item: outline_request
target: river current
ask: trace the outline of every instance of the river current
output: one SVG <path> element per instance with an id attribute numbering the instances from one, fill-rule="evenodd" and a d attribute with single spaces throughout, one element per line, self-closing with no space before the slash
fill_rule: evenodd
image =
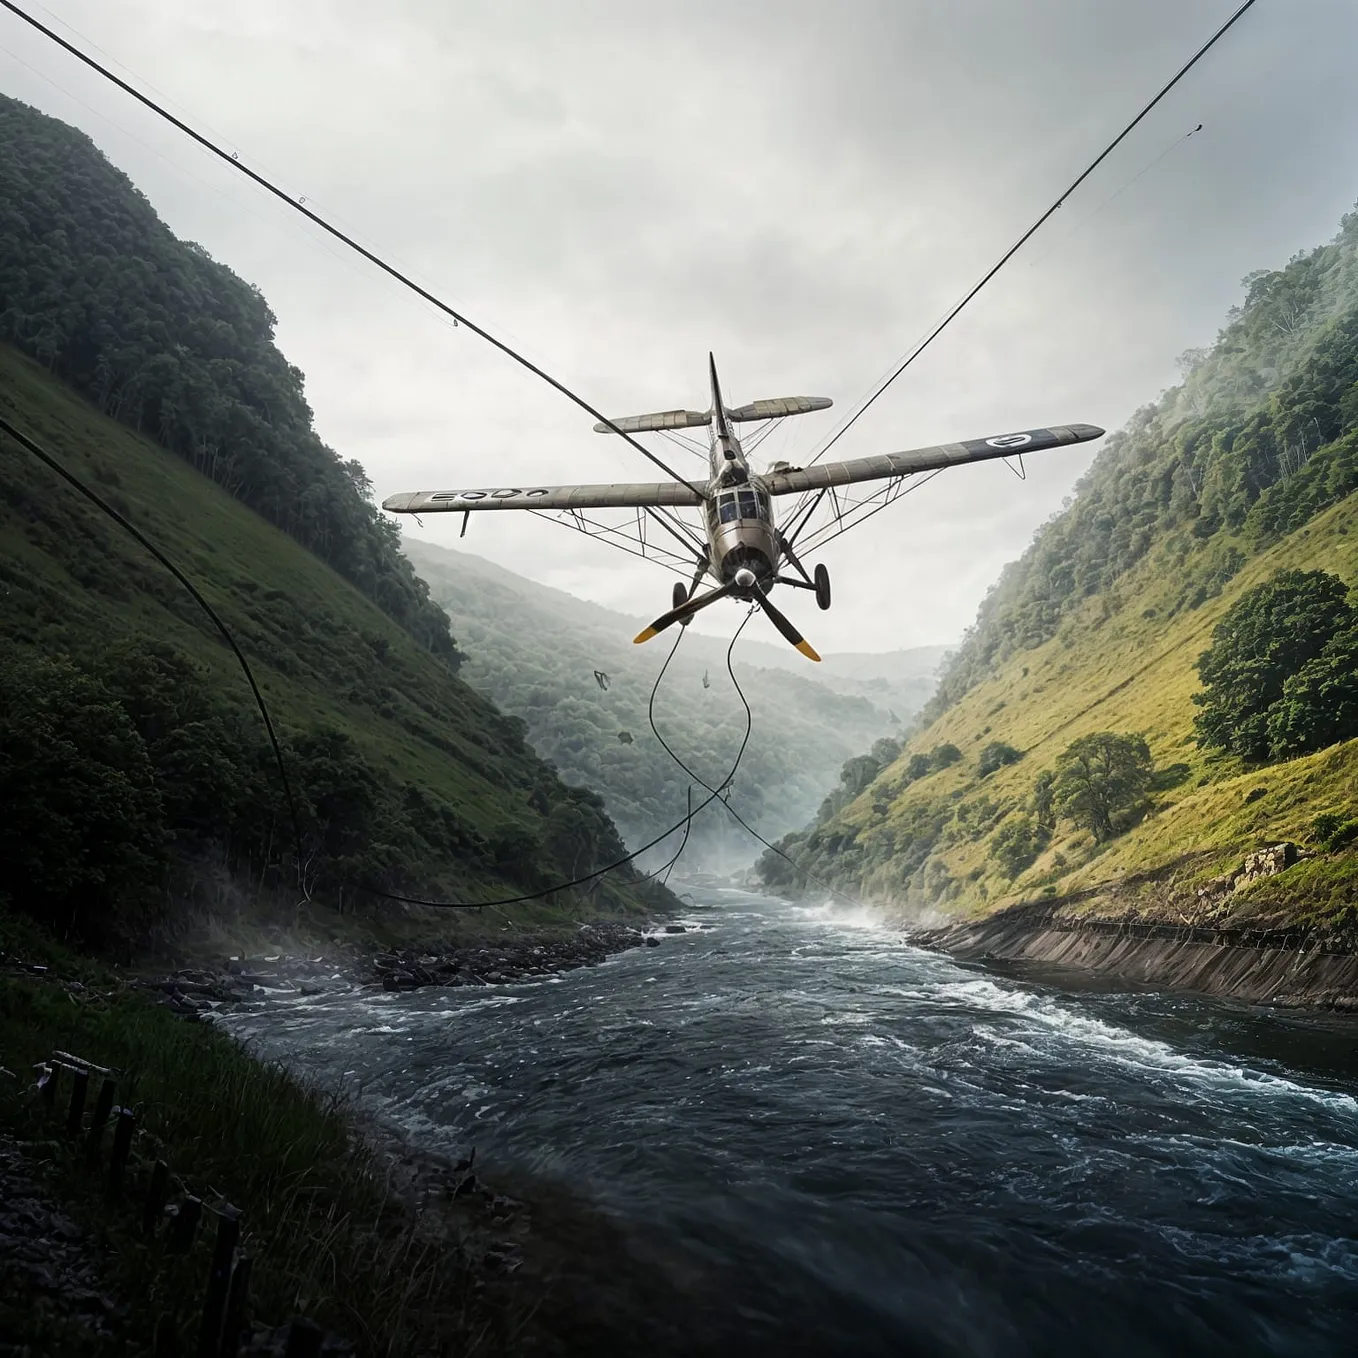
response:
<path id="1" fill-rule="evenodd" d="M 228 1019 L 230 1029 L 325 1081 L 359 1091 L 361 1101 L 427 1145 L 460 1152 L 475 1144 L 479 1162 L 562 1181 L 708 1279 L 693 1303 L 694 1352 L 1014 1357 L 1055 1354 L 1358 1355 L 1358 1061 L 1351 1060 L 1358 1027 L 1273 1018 L 1201 1000 L 1114 990 L 1063 991 L 1039 979 L 984 972 L 911 947 L 899 934 L 860 916 L 732 891 L 693 891 L 688 932 L 551 980 L 394 994 L 352 991 L 274 1002 Z"/>

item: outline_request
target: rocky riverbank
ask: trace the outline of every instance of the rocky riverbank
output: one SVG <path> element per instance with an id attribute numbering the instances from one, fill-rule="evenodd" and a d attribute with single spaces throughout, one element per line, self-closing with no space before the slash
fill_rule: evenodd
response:
<path id="1" fill-rule="evenodd" d="M 1182 925 L 1133 919 L 1063 917 L 1059 904 L 1021 904 L 983 919 L 912 933 L 912 942 L 965 960 L 1026 962 L 1104 974 L 1138 983 L 1284 1008 L 1304 1008 L 1349 1013 L 1358 1012 L 1358 952 L 1343 941 L 1316 931 L 1249 930 Z"/>
<path id="2" fill-rule="evenodd" d="M 157 993 L 162 1003 L 191 1020 L 222 1006 L 282 994 L 312 995 L 337 987 L 378 986 L 390 991 L 411 990 L 426 986 L 486 986 L 545 976 L 601 963 L 611 955 L 637 947 L 661 945 L 658 934 L 617 922 L 604 921 L 583 925 L 571 933 L 517 931 L 511 937 L 367 952 L 350 945 L 309 956 L 287 953 L 219 958 L 140 977 L 138 984 Z M 662 932 L 683 932 L 683 926 L 667 924 Z"/>

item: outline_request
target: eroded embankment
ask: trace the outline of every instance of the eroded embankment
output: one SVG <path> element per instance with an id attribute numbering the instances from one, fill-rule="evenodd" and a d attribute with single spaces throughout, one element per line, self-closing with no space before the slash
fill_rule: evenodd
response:
<path id="1" fill-rule="evenodd" d="M 1052 906 L 1017 906 L 987 918 L 914 934 L 912 941 L 966 960 L 1028 961 L 1100 973 L 1159 987 L 1276 1006 L 1358 1012 L 1358 953 L 1329 939 L 1299 932 L 1228 930 L 1124 920 L 1076 920 L 1059 918 Z"/>

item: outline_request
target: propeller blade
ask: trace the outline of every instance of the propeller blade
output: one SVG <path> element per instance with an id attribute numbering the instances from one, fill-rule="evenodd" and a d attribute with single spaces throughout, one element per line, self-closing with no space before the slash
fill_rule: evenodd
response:
<path id="1" fill-rule="evenodd" d="M 813 661 L 819 662 L 821 658 L 811 645 L 805 640 L 790 621 L 761 593 L 757 592 L 754 597 L 763 610 L 783 636 L 787 640 L 806 657 Z"/>
<path id="2" fill-rule="evenodd" d="M 640 644 L 650 640 L 660 632 L 677 622 L 683 621 L 708 605 L 731 594 L 737 587 L 734 581 L 713 590 L 703 596 L 692 598 L 658 618 L 634 638 L 634 644 Z"/>

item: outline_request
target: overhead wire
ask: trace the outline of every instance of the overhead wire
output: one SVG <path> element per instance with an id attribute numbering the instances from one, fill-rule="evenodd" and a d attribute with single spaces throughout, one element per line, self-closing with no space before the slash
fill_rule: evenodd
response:
<path id="1" fill-rule="evenodd" d="M 300 882 L 305 857 L 296 805 L 277 733 L 259 684 L 247 659 L 226 623 L 183 571 L 131 521 L 39 444 L 0 414 L 0 431 L 7 435 L 115 522 L 175 578 L 209 619 L 231 650 L 248 684 L 266 730 L 286 800 L 293 834 L 297 870 Z"/>
<path id="2" fill-rule="evenodd" d="M 0 0 L 0 6 L 39 32 L 228 165 L 232 167 L 426 301 L 552 387 L 618 435 L 671 478 L 682 483 L 700 497 L 701 491 L 574 391 L 517 350 L 502 341 L 383 258 L 278 186 L 274 181 L 255 170 L 137 88 L 11 0 Z"/>
<path id="3" fill-rule="evenodd" d="M 687 828 L 695 817 L 720 795 L 703 784 L 710 795 L 695 808 L 690 803 L 688 815 L 637 849 L 609 864 L 574 879 L 534 893 L 486 902 L 444 902 L 412 897 L 366 888 L 376 895 L 399 902 L 435 908 L 473 908 L 523 903 L 581 885 L 627 864 L 662 842 L 681 828 L 685 829 L 684 843 L 687 843 Z M 734 777 L 743 759 L 752 731 L 752 713 L 746 703 L 746 727 L 727 781 Z M 727 667 L 734 681 L 734 673 L 731 667 L 731 653 L 748 620 L 748 614 L 733 634 L 726 653 Z M 652 702 L 682 636 L 682 631 L 656 678 L 651 697 Z"/>
<path id="4" fill-rule="evenodd" d="M 232 652 L 248 684 L 269 739 L 291 820 L 299 883 L 305 856 L 295 798 L 274 720 L 252 668 L 227 623 L 186 574 L 141 529 L 32 438 L 0 414 L 0 430 L 46 466 L 127 533 L 172 575 L 209 619 Z M 689 806 L 685 817 L 637 849 L 604 866 L 577 877 L 531 893 L 485 901 L 454 902 L 424 899 L 386 891 L 367 883 L 356 884 L 371 895 L 398 902 L 435 908 L 471 909 L 524 903 L 577 887 L 628 864 L 681 829 L 685 830 L 679 853 L 684 849 L 692 821 L 716 796 L 715 792 L 694 809 L 690 789 Z M 747 726 L 728 779 L 735 775 L 747 747 L 753 724 L 747 705 Z M 733 636 L 726 656 L 729 671 L 730 654 L 744 626 L 743 622 Z M 657 689 L 669 662 L 668 658 L 654 682 Z M 677 860 L 677 853 L 674 860 L 642 878 L 653 877 Z"/>
<path id="5" fill-rule="evenodd" d="M 670 758 L 692 779 L 711 794 L 704 806 L 731 786 L 740 760 L 716 789 L 700 777 L 674 750 L 660 732 L 655 720 L 654 706 L 660 680 L 674 655 L 686 629 L 682 629 L 653 688 L 648 706 L 648 719 L 652 732 Z M 722 797 L 724 807 L 743 829 L 770 851 L 782 858 L 803 878 L 855 905 L 862 905 L 861 901 L 817 877 L 755 829 Z M 758 607 L 752 604 L 726 652 L 726 665 L 730 678 L 746 713 L 746 741 L 752 728 L 752 711 L 733 668 L 732 657 L 735 641 Z"/>
<path id="6" fill-rule="evenodd" d="M 807 464 L 815 464 L 839 441 L 880 397 L 925 351 L 964 309 L 1108 157 L 1241 18 L 1257 1 L 1245 0 L 1100 153 L 1089 164 L 925 337 L 839 428 Z M 0 0 L 8 6 L 11 0 Z"/>

